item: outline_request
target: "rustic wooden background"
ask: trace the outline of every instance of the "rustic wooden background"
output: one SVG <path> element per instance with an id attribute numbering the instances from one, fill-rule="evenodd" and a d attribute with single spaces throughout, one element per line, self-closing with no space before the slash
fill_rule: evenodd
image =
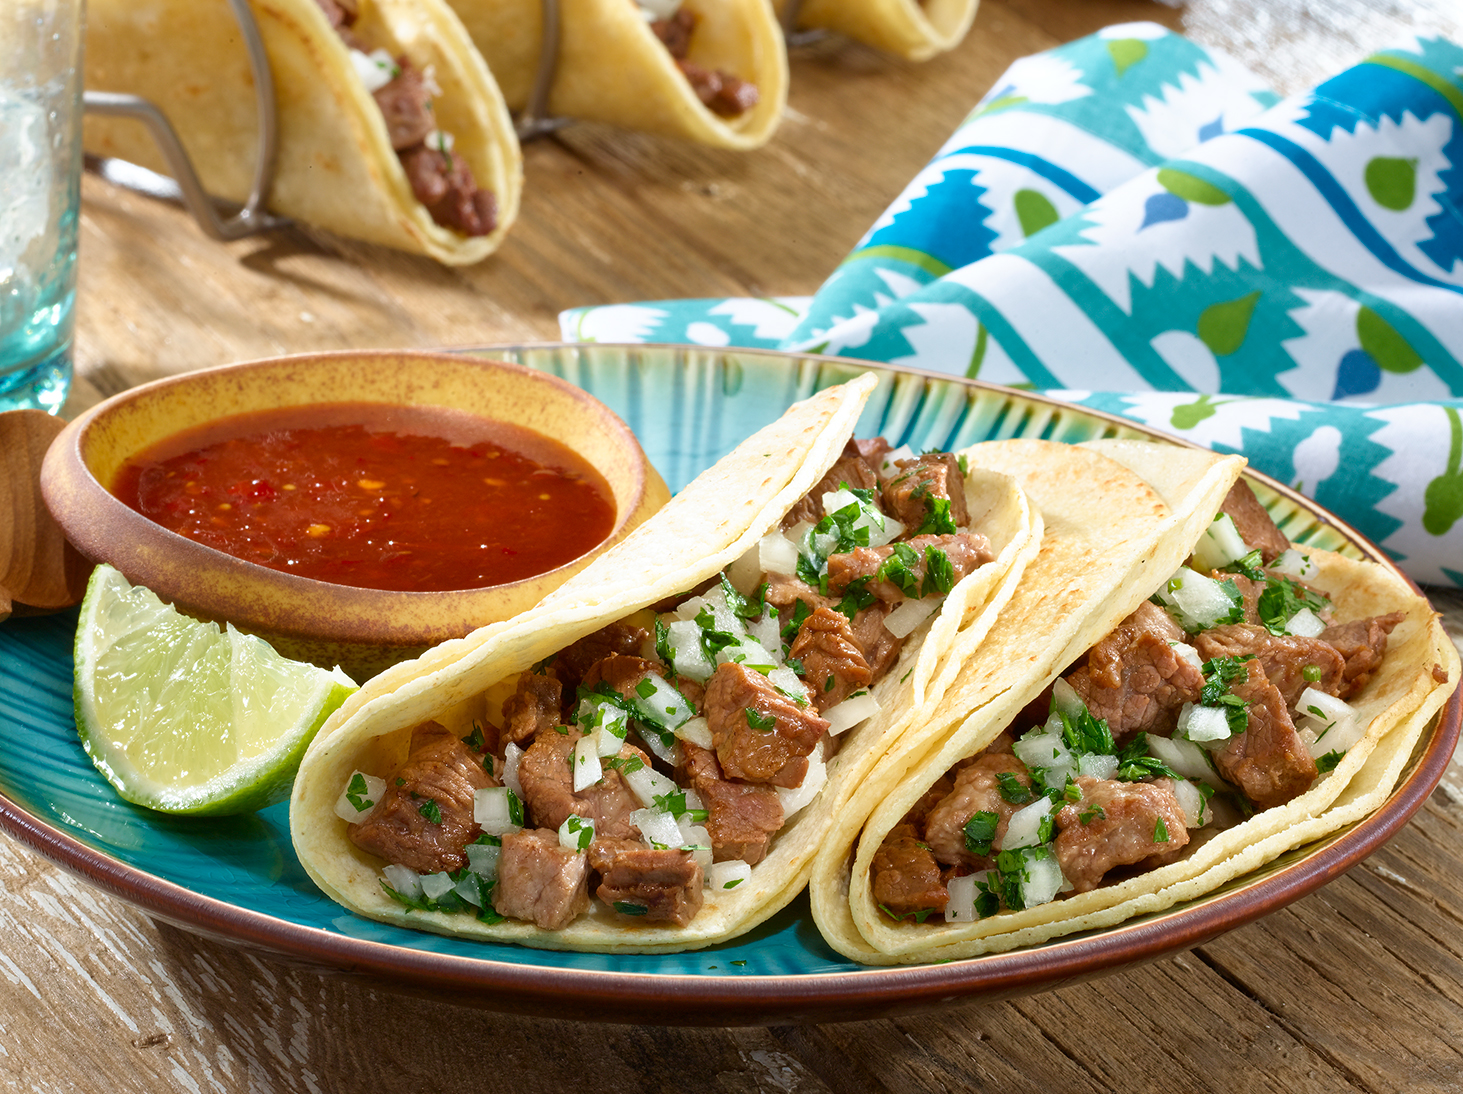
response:
<path id="1" fill-rule="evenodd" d="M 511 1091 L 534 1094 L 584 1085 L 620 1090 L 750 1092 L 1113 1091 L 1218 1092 L 1453 1091 L 1463 1089 L 1463 777 L 1457 762 L 1417 819 L 1361 867 L 1294 906 L 1179 957 L 1012 1002 L 840 1025 L 705 1030 L 602 1026 L 500 1015 L 391 993 L 248 954 L 159 924 L 0 837 L 0 1086 L 22 1092 Z M 569 305 L 675 296 L 811 292 L 1012 60 L 1113 23 L 1150 18 L 1232 51 L 1286 91 L 1303 88 L 1407 30 L 1463 31 L 1459 0 L 1196 0 L 1183 10 L 1141 0 L 985 0 L 972 36 L 954 53 L 918 67 L 829 40 L 795 52 L 789 117 L 768 149 L 740 156 L 581 125 L 527 147 L 524 213 L 499 256 L 459 271 L 302 228 L 222 247 L 203 238 L 178 209 L 88 178 L 84 181 L 77 389 L 68 413 L 141 381 L 198 367 L 287 352 L 366 346 L 437 346 L 557 337 L 556 313 Z M 1463 625 L 1463 598 L 1441 597 L 1450 620 Z"/>

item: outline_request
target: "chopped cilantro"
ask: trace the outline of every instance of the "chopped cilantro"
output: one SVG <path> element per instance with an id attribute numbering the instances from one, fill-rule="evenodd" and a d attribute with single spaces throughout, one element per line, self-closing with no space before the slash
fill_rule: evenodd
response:
<path id="1" fill-rule="evenodd" d="M 922 596 L 950 593 L 955 582 L 954 569 L 945 551 L 932 545 L 925 548 L 926 575 L 921 590 Z"/>
<path id="2" fill-rule="evenodd" d="M 1149 754 L 1147 733 L 1139 733 L 1119 753 L 1119 766 L 1117 776 L 1118 780 L 1133 782 L 1162 777 L 1179 778 L 1178 774 L 1156 757 Z"/>
<path id="3" fill-rule="evenodd" d="M 524 823 L 524 811 L 523 802 L 511 788 L 506 793 L 510 822 L 514 825 L 521 828 Z"/>
<path id="4" fill-rule="evenodd" d="M 1080 822 L 1085 825 L 1090 824 L 1092 821 L 1105 819 L 1105 812 L 1101 806 L 1093 806 L 1088 809 L 1080 813 L 1078 818 Z"/>
<path id="5" fill-rule="evenodd" d="M 989 811 L 980 811 L 975 813 L 963 828 L 965 848 L 971 853 L 982 856 L 989 855 L 999 822 L 999 814 Z"/>
<path id="6" fill-rule="evenodd" d="M 906 918 L 912 918 L 914 922 L 922 924 L 936 910 L 931 908 L 919 909 L 904 913 L 895 913 L 887 906 L 880 902 L 879 908 L 892 919 L 900 921 Z"/>
<path id="7" fill-rule="evenodd" d="M 491 775 L 494 774 L 494 757 L 490 752 L 483 755 L 483 765 L 486 772 Z"/>
<path id="8" fill-rule="evenodd" d="M 1153 842 L 1158 843 L 1165 843 L 1170 841 L 1169 833 L 1166 824 L 1161 816 L 1156 819 L 1153 838 Z"/>
<path id="9" fill-rule="evenodd" d="M 418 812 L 431 823 L 440 825 L 442 822 L 442 817 L 440 807 L 435 799 L 431 798 L 427 798 L 418 808 Z"/>
<path id="10" fill-rule="evenodd" d="M 996 776 L 1001 797 L 1008 803 L 1019 805 L 1031 802 L 1035 796 L 1030 788 L 1021 782 L 1013 772 L 999 772 Z"/>
<path id="11" fill-rule="evenodd" d="M 722 889 L 727 890 L 732 889 L 739 885 L 745 879 L 741 878 L 735 878 L 723 884 Z"/>
<path id="12" fill-rule="evenodd" d="M 622 914 L 632 916 L 643 916 L 647 914 L 649 910 L 647 906 L 624 901 L 616 901 L 613 905 L 616 911 Z"/>
<path id="13" fill-rule="evenodd" d="M 1063 740 L 1073 752 L 1112 755 L 1116 750 L 1110 727 L 1106 721 L 1095 718 L 1084 705 L 1076 716 L 1060 713 Z"/>
<path id="14" fill-rule="evenodd" d="M 1302 608 L 1308 608 L 1317 613 L 1327 607 L 1328 599 L 1287 578 L 1266 578 L 1266 588 L 1260 593 L 1256 607 L 1260 620 L 1272 635 L 1287 635 L 1286 623 Z"/>
<path id="15" fill-rule="evenodd" d="M 501 836 L 482 833 L 470 843 L 493 846 L 501 846 Z"/>
<path id="16" fill-rule="evenodd" d="M 745 711 L 746 719 L 749 727 L 760 732 L 770 732 L 774 730 L 776 725 L 776 716 L 769 714 L 763 714 L 748 706 Z"/>
<path id="17" fill-rule="evenodd" d="M 470 749 L 474 751 L 483 751 L 486 746 L 483 730 L 480 724 L 474 721 L 472 731 L 468 737 L 464 738 L 464 744 Z"/>
<path id="18" fill-rule="evenodd" d="M 656 686 L 648 675 L 639 681 L 635 687 L 636 693 L 642 698 L 649 698 L 656 694 Z"/>
<path id="19" fill-rule="evenodd" d="M 579 852 L 586 851 L 593 841 L 595 834 L 595 827 L 592 821 L 587 820 L 576 815 L 571 815 L 565 820 L 570 834 L 577 836 L 576 845 Z"/>
<path id="20" fill-rule="evenodd" d="M 1235 560 L 1223 567 L 1224 572 L 1238 573 L 1252 580 L 1265 580 L 1266 576 L 1264 572 L 1261 552 L 1257 549 Z"/>
<path id="21" fill-rule="evenodd" d="M 732 632 L 717 630 L 714 616 L 709 606 L 702 608 L 694 618 L 700 629 L 700 641 L 708 660 L 715 664 L 717 654 L 727 647 L 738 644 L 739 640 Z"/>
<path id="22" fill-rule="evenodd" d="M 892 552 L 882 563 L 876 575 L 879 580 L 886 580 L 897 587 L 908 597 L 915 599 L 920 598 L 920 583 L 917 571 L 920 555 L 915 549 L 903 543 L 897 543 L 892 546 Z"/>
<path id="23" fill-rule="evenodd" d="M 674 663 L 674 651 L 670 644 L 668 627 L 657 617 L 654 623 L 655 650 L 657 657 L 666 665 L 671 667 Z"/>
<path id="24" fill-rule="evenodd" d="M 788 657 L 785 660 L 785 666 L 792 670 L 794 674 L 803 678 L 806 674 L 805 666 L 800 658 Z"/>
<path id="25" fill-rule="evenodd" d="M 361 772 L 357 771 L 353 775 L 346 789 L 346 797 L 351 806 L 359 812 L 363 812 L 372 807 L 375 803 L 367 797 L 369 789 L 364 776 Z"/>
<path id="26" fill-rule="evenodd" d="M 733 960 L 729 962 L 730 965 L 740 967 L 746 966 L 747 962 L 744 960 Z"/>
<path id="27" fill-rule="evenodd" d="M 949 498 L 929 496 L 925 498 L 926 504 L 926 516 L 916 534 L 955 534 L 957 528 L 950 514 L 951 504 Z M 921 484 L 927 489 L 929 484 Z"/>
<path id="28" fill-rule="evenodd" d="M 866 587 L 872 578 L 865 576 L 850 581 L 845 588 L 842 600 L 834 608 L 851 620 L 862 610 L 874 604 L 878 598 L 872 593 L 868 592 Z"/>
<path id="29" fill-rule="evenodd" d="M 405 785 L 405 779 L 399 776 L 394 779 L 396 787 L 401 787 Z"/>
<path id="30" fill-rule="evenodd" d="M 629 775 L 645 767 L 644 762 L 637 756 L 626 757 L 613 756 L 601 760 L 604 766 L 618 771 L 623 775 Z"/>
<path id="31" fill-rule="evenodd" d="M 1316 764 L 1317 770 L 1322 773 L 1331 771 L 1337 766 L 1344 756 L 1344 751 L 1339 749 L 1330 751 L 1317 759 Z"/>
<path id="32" fill-rule="evenodd" d="M 962 475 L 969 476 L 969 466 L 968 457 L 964 454 L 960 454 L 957 458 L 957 464 Z"/>
<path id="33" fill-rule="evenodd" d="M 676 792 L 653 796 L 653 807 L 674 817 L 689 812 L 686 802 L 686 795 L 683 789 Z"/>
<path id="34" fill-rule="evenodd" d="M 1232 693 L 1230 689 L 1233 682 L 1247 678 L 1249 669 L 1246 663 L 1254 658 L 1254 654 L 1243 657 L 1214 658 L 1203 663 L 1201 668 L 1205 681 L 1200 693 L 1200 705 L 1219 708 L 1224 711 L 1231 734 L 1236 735 L 1245 732 L 1248 726 L 1248 703 Z"/>
<path id="35" fill-rule="evenodd" d="M 557 653 L 548 656 L 537 662 L 532 666 L 530 671 L 536 675 L 543 675 L 557 657 Z"/>
<path id="36" fill-rule="evenodd" d="M 835 675 L 831 674 L 826 677 L 823 689 L 825 693 L 832 691 L 836 683 L 836 679 Z"/>
<path id="37" fill-rule="evenodd" d="M 806 601 L 798 600 L 793 607 L 790 620 L 781 630 L 781 636 L 785 644 L 790 644 L 796 637 L 804 621 L 814 612 Z"/>

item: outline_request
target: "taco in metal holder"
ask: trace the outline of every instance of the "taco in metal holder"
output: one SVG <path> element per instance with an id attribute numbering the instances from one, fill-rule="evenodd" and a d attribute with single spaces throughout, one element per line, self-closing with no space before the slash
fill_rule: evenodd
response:
<path id="1" fill-rule="evenodd" d="M 911 61 L 922 61 L 955 47 L 969 31 L 976 14 L 979 0 L 804 0 L 798 11 L 797 26 L 799 30 L 826 30 L 836 32 Z M 779 0 L 777 7 L 781 12 L 791 0 Z"/>

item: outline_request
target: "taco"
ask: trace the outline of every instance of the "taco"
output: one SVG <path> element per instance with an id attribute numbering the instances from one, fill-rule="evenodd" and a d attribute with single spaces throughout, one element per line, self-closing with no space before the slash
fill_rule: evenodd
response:
<path id="1" fill-rule="evenodd" d="M 874 377 L 865 376 L 800 403 L 700 476 L 647 523 L 527 613 L 397 666 L 369 683 L 325 725 L 301 764 L 290 810 L 292 838 L 306 871 L 329 896 L 366 917 L 432 931 L 560 949 L 676 950 L 702 946 L 739 934 L 778 910 L 801 889 L 814 853 L 840 814 L 839 804 L 932 698 L 928 690 L 944 644 L 987 629 L 1039 544 L 1039 524 L 1012 477 L 942 455 L 890 451 L 885 443 L 848 441 Z"/>
<path id="2" fill-rule="evenodd" d="M 517 214 L 521 193 L 522 157 L 502 95 L 459 21 L 442 0 L 256 0 L 252 5 L 267 50 L 275 86 L 279 138 L 276 168 L 268 202 L 271 211 L 348 236 L 418 253 L 455 266 L 480 261 L 498 247 Z M 135 94 L 157 103 L 178 133 L 208 193 L 243 202 L 251 189 L 258 129 L 249 63 L 233 15 L 224 0 L 95 0 L 87 6 L 86 87 Z M 84 147 L 93 154 L 120 158 L 163 172 L 166 166 L 147 132 L 131 120 L 90 116 L 85 121 Z"/>
<path id="3" fill-rule="evenodd" d="M 786 53 L 780 31 L 767 0 L 560 0 L 558 58 L 546 108 L 551 115 L 584 119 L 735 149 L 750 149 L 764 144 L 774 132 L 785 106 L 788 78 Z M 541 0 L 448 0 L 480 49 L 514 111 L 528 106 L 541 58 L 543 15 Z"/>
<path id="4" fill-rule="evenodd" d="M 1321 550 L 1293 548 L 1245 481 L 1220 482 L 1173 503 L 1176 518 L 1142 577 L 1111 588 L 1075 610 L 1039 592 L 1098 562 L 1094 544 L 1061 561 L 1039 557 L 979 650 L 960 664 L 932 719 L 931 736 L 892 748 L 847 809 L 861 819 L 821 851 L 811 881 L 815 919 L 834 948 L 869 964 L 945 960 L 1004 950 L 1116 922 L 1202 895 L 1304 842 L 1316 839 L 1375 810 L 1390 792 L 1416 740 L 1455 686 L 1459 659 L 1426 601 L 1384 568 Z M 1091 452 L 1052 453 L 1053 465 L 1071 464 L 1046 482 L 1020 477 L 1045 516 L 1048 541 L 1092 509 L 1079 465 Z M 1167 477 L 1180 450 L 1135 442 L 1096 442 L 1092 447 L 1125 462 L 1156 483 Z"/>
<path id="5" fill-rule="evenodd" d="M 796 29 L 833 31 L 912 61 L 922 61 L 955 47 L 968 32 L 976 15 L 979 0 L 803 0 L 797 12 Z M 782 12 L 796 0 L 779 0 L 777 7 Z"/>

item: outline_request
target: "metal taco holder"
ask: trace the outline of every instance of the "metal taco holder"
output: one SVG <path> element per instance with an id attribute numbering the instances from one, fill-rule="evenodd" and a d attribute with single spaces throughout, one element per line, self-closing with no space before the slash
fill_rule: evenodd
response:
<path id="1" fill-rule="evenodd" d="M 797 26 L 804 0 L 788 0 L 781 10 L 779 20 L 786 44 L 789 48 L 806 45 L 827 38 L 827 32 L 819 27 L 798 31 Z"/>
<path id="2" fill-rule="evenodd" d="M 109 158 L 87 156 L 87 165 L 113 184 L 183 204 L 207 236 L 224 243 L 292 225 L 292 220 L 269 213 L 265 208 L 273 178 L 278 142 L 278 119 L 272 72 L 258 24 L 247 0 L 227 0 L 241 29 L 255 85 L 259 127 L 258 157 L 250 194 L 243 206 L 211 197 L 205 190 L 178 135 L 162 111 L 153 102 L 135 95 L 101 91 L 85 91 L 83 97 L 85 112 L 137 119 L 148 129 L 172 171 L 171 179 L 136 165 Z M 520 141 L 551 133 L 571 120 L 547 115 L 547 103 L 557 67 L 560 21 L 559 0 L 541 0 L 544 30 L 539 63 L 528 105 L 514 123 Z M 220 210 L 237 209 L 225 219 Z"/>

